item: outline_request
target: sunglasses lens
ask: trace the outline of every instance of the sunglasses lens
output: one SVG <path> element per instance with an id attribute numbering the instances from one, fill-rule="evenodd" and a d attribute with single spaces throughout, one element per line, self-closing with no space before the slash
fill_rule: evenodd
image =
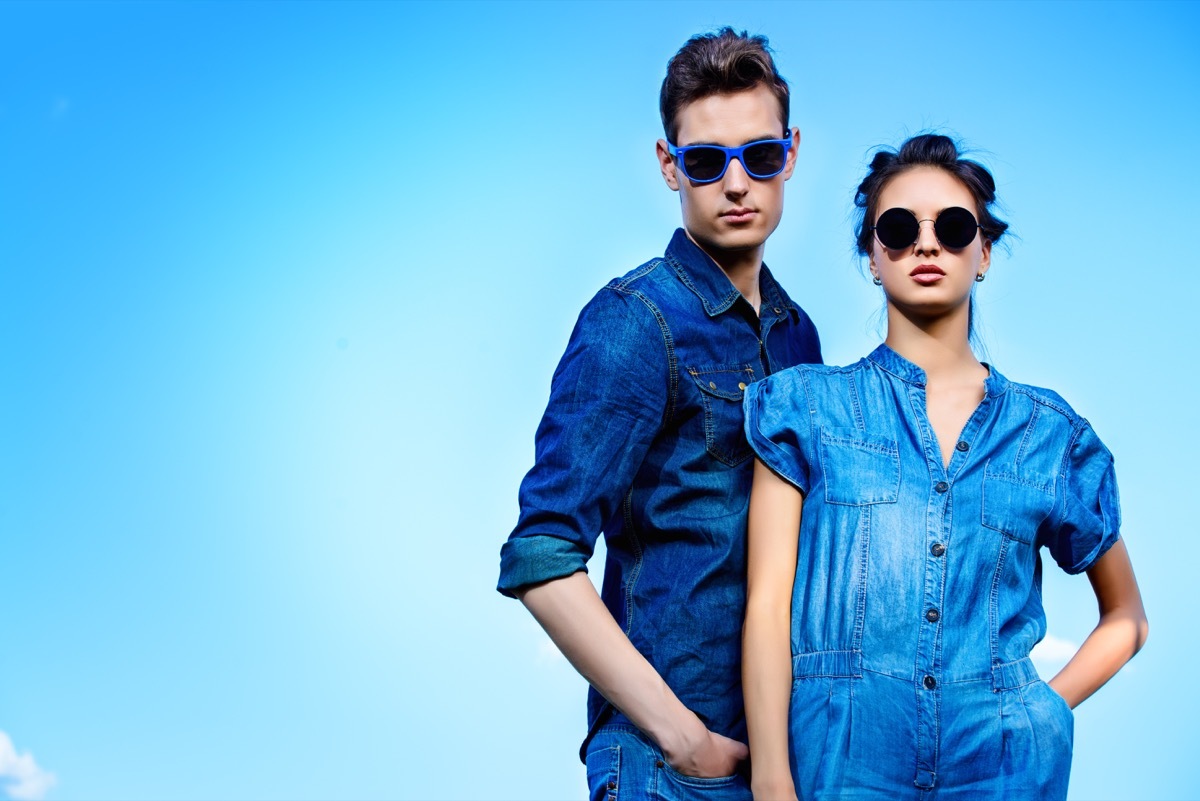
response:
<path id="1" fill-rule="evenodd" d="M 713 181 L 723 174 L 726 164 L 726 155 L 720 148 L 699 146 L 690 148 L 683 153 L 683 165 L 685 174 L 694 181 Z"/>
<path id="2" fill-rule="evenodd" d="M 891 249 L 904 249 L 916 241 L 919 231 L 919 225 L 915 216 L 909 211 L 899 208 L 892 208 L 881 214 L 876 223 L 875 230 L 879 242 L 885 247 Z"/>
<path id="3" fill-rule="evenodd" d="M 954 249 L 964 248 L 972 242 L 975 238 L 978 227 L 977 221 L 971 212 L 961 207 L 953 207 L 943 210 L 938 216 L 934 225 L 935 233 L 938 240 L 943 246 Z"/>
<path id="4" fill-rule="evenodd" d="M 747 147 L 743 153 L 743 165 L 748 174 L 756 178 L 770 178 L 782 172 L 786 161 L 786 151 L 783 144 L 776 142 L 762 142 Z"/>

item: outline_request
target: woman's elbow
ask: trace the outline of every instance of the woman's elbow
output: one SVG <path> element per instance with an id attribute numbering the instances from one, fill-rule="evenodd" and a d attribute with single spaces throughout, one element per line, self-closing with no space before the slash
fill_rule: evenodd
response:
<path id="1" fill-rule="evenodd" d="M 1135 639 L 1133 653 L 1135 654 L 1142 649 L 1148 639 L 1149 631 L 1149 624 L 1148 619 L 1144 611 L 1142 610 L 1135 621 Z"/>

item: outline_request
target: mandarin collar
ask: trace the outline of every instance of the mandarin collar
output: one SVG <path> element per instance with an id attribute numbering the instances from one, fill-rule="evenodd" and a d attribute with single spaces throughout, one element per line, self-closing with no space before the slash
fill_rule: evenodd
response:
<path id="1" fill-rule="evenodd" d="M 881 343 L 867 358 L 881 369 L 905 382 L 925 389 L 926 383 L 926 375 L 923 369 L 901 356 L 888 346 Z M 988 397 L 994 397 L 1002 393 L 1007 389 L 1008 381 L 990 364 L 983 362 L 989 373 L 985 381 L 985 392 Z"/>

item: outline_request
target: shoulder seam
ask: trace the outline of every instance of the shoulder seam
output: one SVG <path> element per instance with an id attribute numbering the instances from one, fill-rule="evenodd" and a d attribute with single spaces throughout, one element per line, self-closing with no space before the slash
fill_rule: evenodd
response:
<path id="1" fill-rule="evenodd" d="M 1029 398 L 1034 402 L 1057 412 L 1067 419 L 1076 429 L 1082 424 L 1088 424 L 1085 419 L 1068 406 L 1057 402 L 1031 386 L 1010 381 L 1009 386 L 1012 390 Z"/>
<path id="2" fill-rule="evenodd" d="M 606 287 L 619 294 L 636 298 L 650 311 L 659 326 L 667 359 L 668 369 L 668 400 L 660 428 L 673 418 L 678 398 L 678 366 L 673 337 L 665 317 L 656 304 L 642 292 L 628 287 L 628 281 L 640 277 L 654 268 L 657 260 L 653 260 L 637 270 L 635 275 L 622 279 Z"/>

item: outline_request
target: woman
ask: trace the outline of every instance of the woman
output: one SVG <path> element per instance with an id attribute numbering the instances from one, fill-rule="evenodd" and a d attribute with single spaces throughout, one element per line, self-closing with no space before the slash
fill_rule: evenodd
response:
<path id="1" fill-rule="evenodd" d="M 744 632 L 744 687 L 756 799 L 887 798 L 940 799 L 1065 798 L 1070 766 L 1074 708 L 1104 684 L 1143 645 L 1148 627 L 1129 557 L 1119 535 L 1119 509 L 1112 457 L 1088 424 L 1052 391 L 1012 383 L 975 357 L 970 347 L 973 287 L 987 276 L 992 248 L 1008 227 L 991 213 L 996 185 L 985 167 L 960 158 L 954 143 L 942 135 L 920 135 L 905 142 L 898 152 L 879 152 L 858 189 L 858 247 L 887 300 L 887 339 L 870 356 L 848 367 L 801 366 L 780 372 L 746 390 L 746 432 L 757 456 L 750 507 L 747 617 Z M 1087 572 L 1101 609 L 1099 624 L 1066 666 L 1047 684 L 1039 679 L 1028 653 L 1046 633 L 1040 593 L 1042 546 L 1067 573 Z"/>

